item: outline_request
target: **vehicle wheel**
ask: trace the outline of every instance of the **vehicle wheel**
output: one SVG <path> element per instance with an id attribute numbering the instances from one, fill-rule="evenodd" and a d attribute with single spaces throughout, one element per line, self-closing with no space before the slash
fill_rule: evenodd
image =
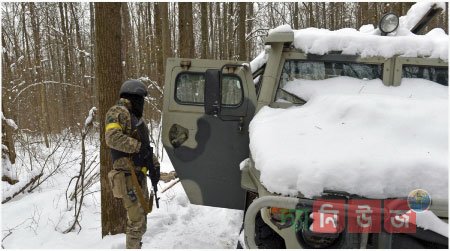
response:
<path id="1" fill-rule="evenodd" d="M 258 213 L 255 219 L 255 242 L 259 249 L 284 249 L 286 248 L 285 244 L 284 239 L 280 236 L 264 222 L 260 214 L 261 213 Z"/>

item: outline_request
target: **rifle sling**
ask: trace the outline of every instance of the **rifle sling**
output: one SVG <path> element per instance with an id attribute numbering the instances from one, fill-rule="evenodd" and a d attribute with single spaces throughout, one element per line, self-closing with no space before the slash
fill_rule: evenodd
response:
<path id="1" fill-rule="evenodd" d="M 149 209 L 149 202 L 146 201 L 141 187 L 139 184 L 134 168 L 130 168 L 131 174 L 131 180 L 133 185 L 135 189 L 138 200 L 142 207 L 146 215 L 147 214 L 151 212 L 151 209 Z"/>

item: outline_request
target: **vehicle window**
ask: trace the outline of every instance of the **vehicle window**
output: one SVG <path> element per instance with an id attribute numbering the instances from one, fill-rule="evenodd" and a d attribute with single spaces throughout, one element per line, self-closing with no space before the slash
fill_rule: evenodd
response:
<path id="1" fill-rule="evenodd" d="M 403 65 L 402 70 L 402 78 L 419 78 L 426 79 L 432 81 L 433 81 L 442 85 L 448 86 L 448 67 L 427 66 L 407 65 Z"/>
<path id="2" fill-rule="evenodd" d="M 375 79 L 382 79 L 383 69 L 382 64 L 367 64 L 361 63 L 339 62 L 313 61 L 295 60 L 286 60 L 282 70 L 277 94 L 275 100 L 283 100 L 294 103 L 305 103 L 301 100 L 282 89 L 289 82 L 297 79 L 316 80 L 321 80 L 341 76 L 346 76 L 361 79 L 366 79 L 370 80 Z"/>
<path id="3" fill-rule="evenodd" d="M 175 98 L 177 102 L 181 104 L 196 105 L 203 105 L 204 101 L 204 92 L 205 78 L 204 73 L 183 72 L 178 75 L 176 79 L 175 88 Z M 242 83 L 239 77 L 235 75 L 223 75 L 222 80 L 222 105 L 227 106 L 236 106 L 240 105 L 243 99 L 243 94 Z"/>
<path id="4" fill-rule="evenodd" d="M 260 93 L 262 85 L 263 75 L 265 71 L 266 64 L 265 64 L 253 73 L 253 82 L 255 85 L 255 90 L 258 98 Z"/>
<path id="5" fill-rule="evenodd" d="M 197 105 L 203 104 L 204 100 L 204 90 L 205 78 L 202 73 L 182 73 L 177 76 L 176 81 L 176 99 L 178 103 L 187 104 L 199 104 Z"/>

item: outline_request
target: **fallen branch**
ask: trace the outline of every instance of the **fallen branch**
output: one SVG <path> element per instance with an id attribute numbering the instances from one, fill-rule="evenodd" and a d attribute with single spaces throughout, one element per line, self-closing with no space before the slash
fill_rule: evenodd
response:
<path id="1" fill-rule="evenodd" d="M 161 194 L 172 188 L 172 187 L 181 181 L 179 180 L 181 179 L 177 178 L 176 179 L 171 182 L 171 183 L 161 190 L 160 194 L 161 192 Z"/>
<path id="2" fill-rule="evenodd" d="M 43 171 L 36 176 L 31 179 L 27 184 L 18 191 L 12 195 L 13 196 L 8 197 L 2 201 L 2 205 L 3 204 L 9 201 L 13 198 L 15 197 L 26 190 L 28 187 L 32 185 L 39 179 L 43 176 Z"/>

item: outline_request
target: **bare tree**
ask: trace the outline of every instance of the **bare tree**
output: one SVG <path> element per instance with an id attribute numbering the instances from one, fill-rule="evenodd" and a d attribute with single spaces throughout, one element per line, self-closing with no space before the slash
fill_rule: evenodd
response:
<path id="1" fill-rule="evenodd" d="M 101 193 L 102 225 L 102 236 L 109 234 L 125 233 L 126 213 L 120 200 L 114 199 L 108 181 L 107 173 L 112 169 L 112 163 L 109 154 L 109 150 L 106 144 L 104 136 L 104 123 L 106 114 L 109 108 L 115 103 L 118 96 L 122 78 L 121 49 L 121 17 L 120 13 L 121 7 L 121 3 L 94 3 L 95 13 L 96 56 L 96 74 L 97 88 L 99 96 L 99 106 L 100 136 L 101 143 L 100 152 L 100 171 Z"/>

